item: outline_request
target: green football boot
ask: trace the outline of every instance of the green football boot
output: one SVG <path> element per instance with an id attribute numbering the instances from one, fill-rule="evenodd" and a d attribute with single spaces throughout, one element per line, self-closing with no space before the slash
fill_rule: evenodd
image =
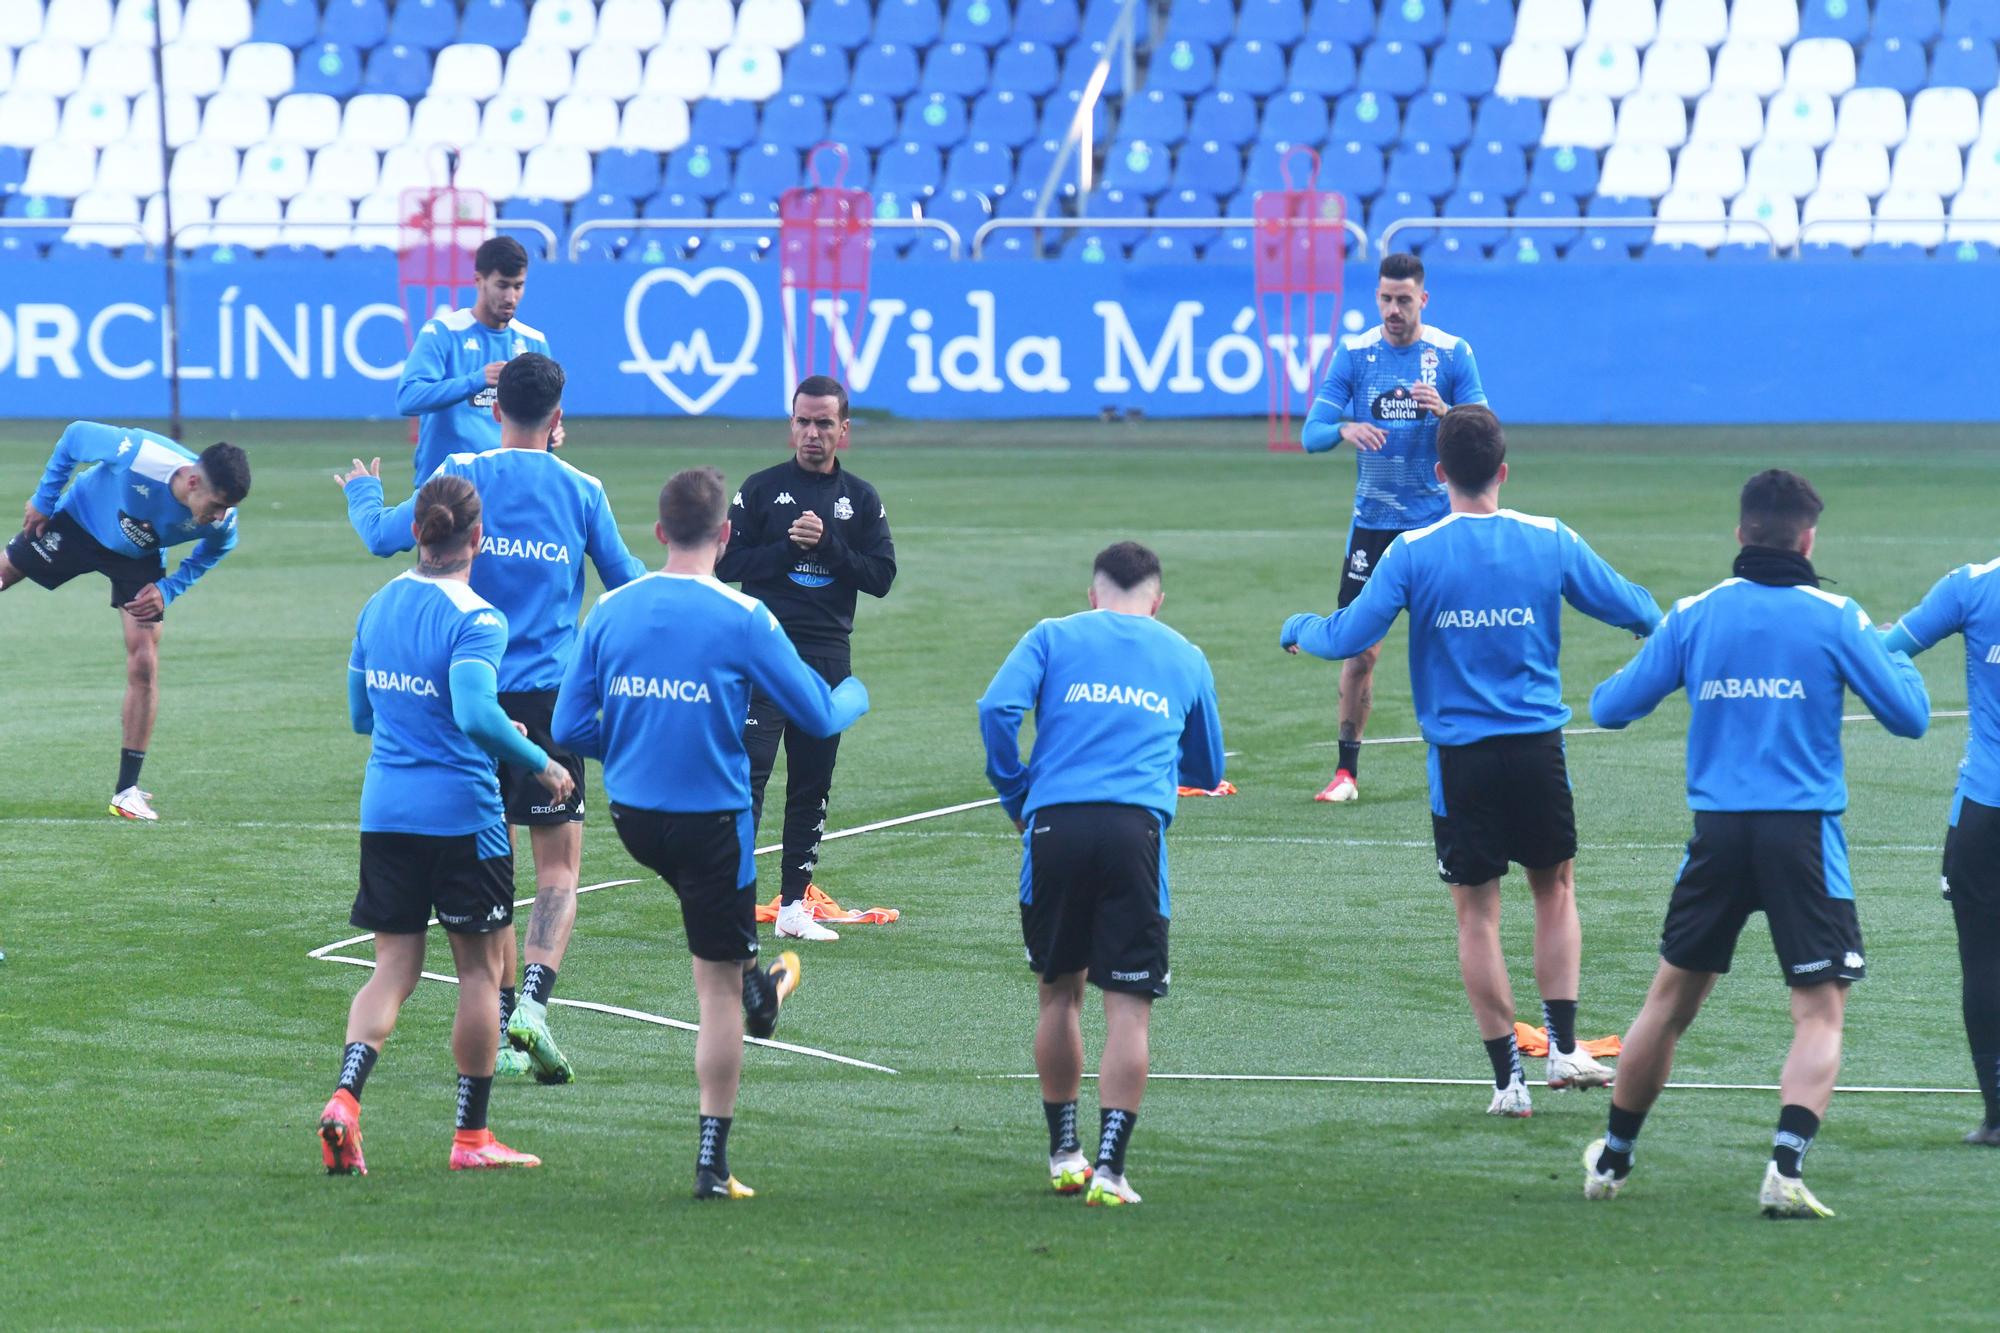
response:
<path id="1" fill-rule="evenodd" d="M 512 1048 L 503 1041 L 496 1054 L 495 1073 L 496 1078 L 524 1077 L 532 1071 L 532 1063 L 526 1053 Z"/>
<path id="2" fill-rule="evenodd" d="M 545 1084 L 565 1084 L 574 1081 L 574 1068 L 554 1042 L 547 1026 L 546 1005 L 524 998 L 519 1001 L 510 1018 L 505 1035 L 516 1051 L 525 1054 L 537 1082 Z"/>

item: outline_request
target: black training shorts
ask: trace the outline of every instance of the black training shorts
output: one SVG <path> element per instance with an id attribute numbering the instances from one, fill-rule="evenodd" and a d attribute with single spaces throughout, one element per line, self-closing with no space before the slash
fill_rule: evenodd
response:
<path id="1" fill-rule="evenodd" d="M 751 961 L 757 957 L 755 873 L 749 812 L 675 813 L 610 804 L 613 822 L 630 856 L 659 875 L 674 889 L 680 901 L 689 951 L 697 959 L 719 962 Z"/>
<path id="2" fill-rule="evenodd" d="M 548 826 L 584 822 L 585 764 L 582 757 L 557 747 L 550 732 L 557 691 L 499 692 L 498 702 L 508 718 L 525 726 L 527 739 L 544 749 L 554 760 L 568 770 L 576 786 L 568 802 L 554 802 L 535 772 L 500 760 L 497 764 L 507 823 L 516 826 Z"/>
<path id="3" fill-rule="evenodd" d="M 1358 597 L 1387 548 L 1402 531 L 1398 529 L 1370 529 L 1356 526 L 1351 528 L 1344 563 L 1340 574 L 1337 601 L 1338 607 L 1344 609 Z"/>
<path id="4" fill-rule="evenodd" d="M 382 933 L 408 934 L 425 932 L 433 913 L 447 932 L 484 935 L 507 927 L 513 920 L 513 859 L 504 824 L 479 833 L 449 836 L 362 831 L 359 888 L 349 919 L 354 926 Z"/>
<path id="5" fill-rule="evenodd" d="M 121 609 L 149 585 L 158 582 L 165 574 L 164 558 L 157 550 L 145 556 L 125 556 L 102 545 L 66 510 L 51 516 L 41 536 L 32 537 L 24 530 L 16 535 L 6 548 L 6 558 L 23 575 L 44 588 L 53 589 L 84 573 L 103 573 L 111 582 L 111 606 Z"/>
<path id="6" fill-rule="evenodd" d="M 1953 819 L 1945 837 L 1942 872 L 1942 896 L 1954 904 L 1955 911 L 1970 909 L 2000 916 L 2000 810 L 1966 798 L 1954 802 Z"/>
<path id="7" fill-rule="evenodd" d="M 1430 780 L 1435 848 L 1440 878 L 1449 885 L 1479 885 L 1504 877 L 1510 862 L 1539 871 L 1573 859 L 1577 849 L 1575 818 L 1562 734 L 1559 728 L 1548 732 L 1493 737 L 1464 746 L 1433 746 L 1430 750 Z"/>
<path id="8" fill-rule="evenodd" d="M 1695 972 L 1728 973 L 1739 934 L 1752 912 L 1764 911 L 1785 982 L 1793 986 L 1864 979 L 1866 970 L 1844 834 L 1838 816 L 1816 812 L 1694 812 L 1694 829 L 1667 912 L 1660 952 L 1667 963 Z"/>
<path id="9" fill-rule="evenodd" d="M 1169 982 L 1168 945 L 1169 900 L 1165 848 L 1160 817 L 1151 809 L 1121 804 L 1095 803 L 1044 806 L 1033 813 L 1024 837 L 1021 912 L 1029 966 L 1048 983 L 1082 970 L 1098 988 L 1157 997 L 1167 995 Z"/>

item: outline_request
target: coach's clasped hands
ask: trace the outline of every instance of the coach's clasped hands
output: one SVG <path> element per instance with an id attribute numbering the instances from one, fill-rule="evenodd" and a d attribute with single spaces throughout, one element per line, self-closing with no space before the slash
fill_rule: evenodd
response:
<path id="1" fill-rule="evenodd" d="M 790 526 L 787 535 L 792 543 L 804 550 L 811 550 L 819 545 L 824 535 L 824 524 L 818 514 L 809 510 L 800 515 Z"/>

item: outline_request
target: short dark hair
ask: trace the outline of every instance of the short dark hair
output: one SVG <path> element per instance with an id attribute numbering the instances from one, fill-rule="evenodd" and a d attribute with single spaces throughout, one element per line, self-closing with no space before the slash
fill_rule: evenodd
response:
<path id="1" fill-rule="evenodd" d="M 524 426 L 537 426 L 547 422 L 560 405 L 566 382 L 566 375 L 558 363 L 546 355 L 529 352 L 510 358 L 499 375 L 496 390 L 500 410 L 507 419 Z"/>
<path id="2" fill-rule="evenodd" d="M 1752 476 L 1743 487 L 1740 499 L 1739 523 L 1743 544 L 1786 549 L 1795 548 L 1802 534 L 1816 526 L 1825 504 L 1814 487 L 1801 475 L 1784 469 L 1770 469 Z"/>
<path id="3" fill-rule="evenodd" d="M 1440 423 L 1436 439 L 1436 447 L 1439 461 L 1451 486 L 1464 494 L 1475 495 L 1484 492 L 1492 483 L 1505 459 L 1506 449 L 1503 430 L 1496 416 L 1484 405 L 1468 404 L 1450 408 Z"/>
<path id="4" fill-rule="evenodd" d="M 1162 571 L 1159 557 L 1151 549 L 1137 542 L 1123 541 L 1107 547 L 1097 554 L 1093 567 L 1093 576 L 1102 575 L 1123 591 L 1131 591 L 1146 581 L 1160 579 Z"/>
<path id="5" fill-rule="evenodd" d="M 226 442 L 218 442 L 204 450 L 199 457 L 198 464 L 209 486 L 233 505 L 245 499 L 250 491 L 251 475 L 246 453 L 239 447 Z"/>
<path id="6" fill-rule="evenodd" d="M 474 271 L 481 276 L 497 272 L 503 276 L 513 277 L 524 273 L 529 263 L 528 253 L 520 241 L 510 236 L 494 236 L 483 242 L 474 253 Z"/>
<path id="7" fill-rule="evenodd" d="M 1414 280 L 1420 288 L 1424 285 L 1425 271 L 1423 263 L 1415 254 L 1404 252 L 1394 252 L 1383 257 L 1378 272 L 1380 279 L 1395 280 Z"/>
<path id="8" fill-rule="evenodd" d="M 845 386 L 831 376 L 815 375 L 807 378 L 798 384 L 792 397 L 792 405 L 795 409 L 799 398 L 803 396 L 832 397 L 838 401 L 838 419 L 844 421 L 849 419 L 849 400 Z"/>
<path id="9" fill-rule="evenodd" d="M 723 473 L 712 465 L 684 470 L 672 476 L 662 489 L 659 499 L 659 519 L 670 545 L 683 547 L 696 545 L 714 538 L 727 519 L 728 494 Z"/>
<path id="10" fill-rule="evenodd" d="M 482 505 L 476 490 L 470 481 L 458 475 L 443 474 L 434 476 L 418 492 L 415 503 L 415 517 L 418 541 L 427 551 L 454 552 L 464 545 L 470 530 L 481 519 Z"/>

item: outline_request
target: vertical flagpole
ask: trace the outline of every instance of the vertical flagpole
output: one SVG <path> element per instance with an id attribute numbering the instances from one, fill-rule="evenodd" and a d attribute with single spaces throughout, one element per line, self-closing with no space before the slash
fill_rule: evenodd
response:
<path id="1" fill-rule="evenodd" d="M 164 77 L 164 4 L 154 6 L 154 35 L 153 58 L 162 179 L 162 211 L 164 250 L 165 302 L 163 313 L 162 357 L 169 387 L 169 436 L 177 440 L 182 437 L 181 386 L 179 359 L 175 228 L 168 180 L 171 154 L 168 132 L 168 95 Z"/>

